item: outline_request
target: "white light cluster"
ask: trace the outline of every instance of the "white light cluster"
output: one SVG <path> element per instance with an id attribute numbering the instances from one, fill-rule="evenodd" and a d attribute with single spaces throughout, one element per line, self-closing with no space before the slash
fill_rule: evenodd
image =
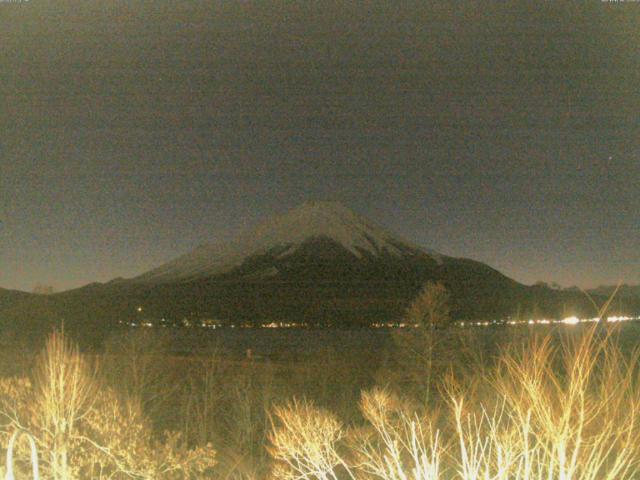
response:
<path id="1" fill-rule="evenodd" d="M 261 325 L 262 328 L 291 328 L 306 327 L 307 325 L 306 323 L 284 322 L 272 322 L 270 323 Z"/>
<path id="2" fill-rule="evenodd" d="M 515 320 L 470 321 L 461 321 L 456 324 L 461 327 L 470 326 L 511 325 L 545 325 L 554 324 L 575 325 L 581 323 L 594 323 L 600 320 L 598 317 L 586 318 L 580 318 L 576 316 L 570 316 L 565 318 L 557 320 L 555 319 L 543 319 Z M 609 316 L 605 318 L 607 323 L 611 323 L 629 321 L 636 321 L 640 320 L 640 316 Z"/>
<path id="3" fill-rule="evenodd" d="M 611 316 L 607 317 L 607 322 L 613 322 L 611 323 L 618 322 L 640 320 L 640 315 L 639 317 L 621 316 Z"/>
<path id="4" fill-rule="evenodd" d="M 572 317 L 563 318 L 565 319 L 560 320 L 560 323 L 571 325 L 574 325 L 580 323 L 581 321 L 578 317 L 574 316 L 570 316 Z"/>

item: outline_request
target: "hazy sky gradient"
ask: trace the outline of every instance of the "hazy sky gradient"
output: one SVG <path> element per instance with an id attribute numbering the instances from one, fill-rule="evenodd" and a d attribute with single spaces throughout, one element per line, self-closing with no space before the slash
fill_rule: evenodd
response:
<path id="1" fill-rule="evenodd" d="M 225 240 L 268 215 L 285 211 L 308 199 L 335 199 L 416 243 L 446 254 L 480 259 L 523 283 L 543 280 L 589 287 L 618 280 L 640 283 L 640 2 L 356 2 L 149 2 L 32 0 L 21 3 L 0 3 L 0 287 L 30 290 L 39 282 L 62 289 L 121 276 L 133 276 L 204 243 Z"/>

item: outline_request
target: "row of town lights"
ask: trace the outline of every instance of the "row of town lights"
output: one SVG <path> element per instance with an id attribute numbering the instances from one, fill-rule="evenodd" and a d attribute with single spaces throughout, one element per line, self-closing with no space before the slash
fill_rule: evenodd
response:
<path id="1" fill-rule="evenodd" d="M 486 326 L 503 324 L 514 325 L 522 325 L 526 324 L 533 325 L 558 324 L 575 325 L 580 323 L 597 322 L 601 319 L 596 317 L 585 319 L 581 319 L 575 316 L 571 316 L 560 320 L 542 319 L 531 319 L 518 321 L 514 320 L 500 321 L 496 320 L 490 321 L 467 322 L 463 321 L 457 323 L 461 327 L 470 326 Z M 263 328 L 289 328 L 302 326 L 306 325 L 304 324 L 289 322 L 270 322 L 272 323 L 260 325 Z M 418 326 L 405 323 L 375 323 L 371 326 L 375 328 L 386 328 L 397 327 L 401 328 Z M 609 316 L 605 320 L 610 323 L 639 320 L 640 317 L 624 316 Z M 200 326 L 211 328 L 216 328 L 218 325 L 205 324 L 203 321 Z M 150 327 L 153 326 L 151 322 L 143 322 L 142 325 Z M 143 307 L 139 305 L 136 309 L 139 313 L 143 311 Z M 192 322 L 182 322 L 187 326 L 192 326 Z M 137 326 L 137 323 L 132 321 L 131 326 Z"/>

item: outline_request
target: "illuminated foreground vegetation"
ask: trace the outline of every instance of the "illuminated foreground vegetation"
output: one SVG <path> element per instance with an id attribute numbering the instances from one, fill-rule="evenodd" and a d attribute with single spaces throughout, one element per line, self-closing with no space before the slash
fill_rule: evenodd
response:
<path id="1" fill-rule="evenodd" d="M 54 479 L 173 479 L 224 478 L 429 480 L 434 479 L 481 479 L 582 480 L 638 478 L 640 463 L 640 403 L 638 355 L 620 347 L 617 327 L 597 324 L 556 336 L 532 336 L 500 342 L 500 349 L 473 347 L 468 340 L 441 345 L 444 332 L 432 329 L 427 336 L 428 362 L 403 354 L 390 359 L 368 379 L 356 380 L 354 371 L 347 373 L 344 359 L 327 356 L 314 371 L 299 363 L 279 367 L 258 362 L 228 362 L 216 354 L 180 361 L 165 354 L 158 339 L 133 334 L 112 341 L 101 355 L 82 355 L 62 333 L 52 334 L 39 356 L 24 374 L 0 380 L 1 442 L 5 447 L 16 428 L 26 430 L 35 439 L 39 455 L 41 478 Z M 16 470 L 25 473 L 28 469 L 28 441 L 18 443 Z"/>
<path id="2" fill-rule="evenodd" d="M 553 346 L 549 337 L 531 340 L 525 347 L 503 352 L 493 367 L 457 381 L 452 376 L 442 383 L 439 401 L 416 403 L 379 387 L 362 393 L 360 407 L 365 423 L 346 427 L 331 413 L 304 401 L 294 401 L 275 409 L 275 427 L 271 435 L 270 453 L 277 461 L 274 473 L 276 477 L 286 479 L 302 478 L 459 479 L 614 479 L 637 478 L 640 459 L 640 444 L 637 440 L 640 429 L 637 355 L 623 356 L 612 336 L 601 334 L 597 327 L 558 347 Z"/>
<path id="3" fill-rule="evenodd" d="M 139 397 L 119 397 L 112 389 L 100 382 L 95 368 L 62 333 L 56 332 L 50 336 L 30 378 L 8 378 L 0 382 L 0 411 L 3 421 L 0 438 L 5 446 L 9 443 L 9 437 L 17 430 L 24 430 L 34 439 L 39 455 L 39 465 L 42 478 L 60 479 L 147 478 L 196 478 L 205 473 L 207 468 L 215 463 L 215 451 L 208 446 L 189 449 L 184 445 L 178 432 L 166 432 L 163 436 L 154 435 L 148 420 L 142 411 Z M 18 456 L 28 458 L 27 454 L 18 450 Z"/>

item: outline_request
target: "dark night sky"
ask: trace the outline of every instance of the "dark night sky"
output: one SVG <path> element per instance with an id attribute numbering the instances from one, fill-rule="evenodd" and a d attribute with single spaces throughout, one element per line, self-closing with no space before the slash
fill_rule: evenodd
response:
<path id="1" fill-rule="evenodd" d="M 267 215 L 285 211 L 308 199 L 335 199 L 410 240 L 447 254 L 482 260 L 525 284 L 541 280 L 588 286 L 619 281 L 640 283 L 640 2 L 356 2 L 251 2 L 55 0 L 0 1 L 0 287 L 30 290 L 39 282 L 61 289 L 137 274 L 205 242 L 224 240 Z"/>

